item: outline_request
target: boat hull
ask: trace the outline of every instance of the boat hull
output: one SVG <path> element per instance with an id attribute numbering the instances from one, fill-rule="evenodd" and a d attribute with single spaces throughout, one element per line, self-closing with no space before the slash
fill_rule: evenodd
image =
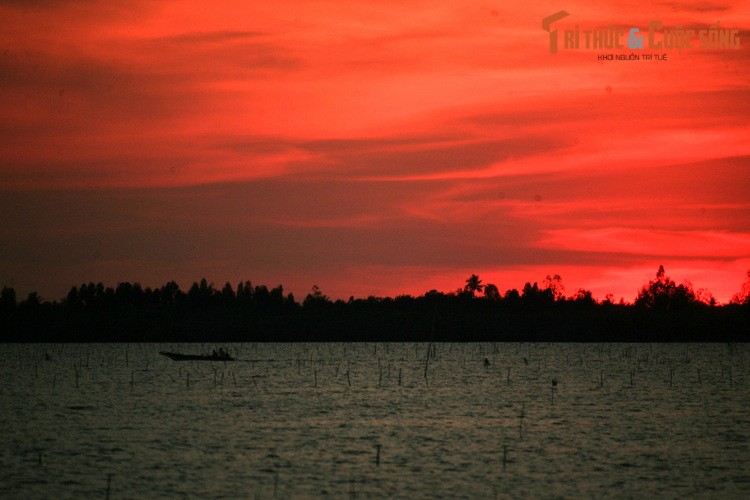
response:
<path id="1" fill-rule="evenodd" d="M 236 361 L 231 356 L 207 355 L 181 354 L 161 351 L 160 354 L 168 357 L 173 360 L 178 361 Z"/>

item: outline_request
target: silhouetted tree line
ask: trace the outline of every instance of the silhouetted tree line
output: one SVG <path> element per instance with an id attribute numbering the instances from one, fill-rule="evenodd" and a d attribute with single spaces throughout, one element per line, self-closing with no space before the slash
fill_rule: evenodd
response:
<path id="1" fill-rule="evenodd" d="M 230 341 L 638 341 L 748 341 L 750 310 L 750 271 L 747 281 L 727 305 L 719 305 L 706 290 L 695 291 L 690 283 L 677 285 L 660 267 L 655 277 L 642 287 L 633 304 L 613 302 L 611 296 L 596 302 L 590 291 L 580 290 L 566 298 L 560 275 L 549 276 L 540 284 L 526 283 L 521 291 L 513 289 L 501 294 L 495 284 L 483 284 L 479 276 L 472 274 L 463 287 L 448 293 L 432 290 L 420 296 L 373 297 L 332 301 L 316 285 L 300 304 L 280 286 L 271 289 L 245 281 L 234 287 L 227 282 L 220 290 L 204 279 L 195 283 L 185 292 L 173 281 L 158 288 L 143 288 L 137 283 L 121 283 L 115 288 L 92 283 L 73 286 L 63 301 L 42 301 L 35 291 L 19 302 L 13 288 L 4 287 L 0 295 L 0 325 L 4 341 L 38 342 L 139 341 L 191 342 Z"/>

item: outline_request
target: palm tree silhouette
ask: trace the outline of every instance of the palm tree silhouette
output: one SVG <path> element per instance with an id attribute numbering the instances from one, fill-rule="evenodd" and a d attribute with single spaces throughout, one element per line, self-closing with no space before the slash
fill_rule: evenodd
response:
<path id="1" fill-rule="evenodd" d="M 466 281 L 466 284 L 463 291 L 469 292 L 474 296 L 477 292 L 481 293 L 483 289 L 482 280 L 476 274 L 472 274 Z"/>

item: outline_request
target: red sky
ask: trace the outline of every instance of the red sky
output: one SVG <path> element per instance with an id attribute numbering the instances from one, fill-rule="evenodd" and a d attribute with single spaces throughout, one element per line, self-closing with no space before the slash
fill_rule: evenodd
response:
<path id="1" fill-rule="evenodd" d="M 662 263 L 673 280 L 708 289 L 723 303 L 739 290 L 750 266 L 750 9 L 747 1 L 645 2 L 542 1 L 519 4 L 476 2 L 222 2 L 59 1 L 55 3 L 0 1 L 0 284 L 14 286 L 22 295 L 36 289 L 45 299 L 61 299 L 71 285 L 91 281 L 137 281 L 153 288 L 175 278 L 184 288 L 204 276 L 218 285 L 248 279 L 256 284 L 283 285 L 301 300 L 314 283 L 333 298 L 454 290 L 473 272 L 503 291 L 559 273 L 569 295 L 584 287 L 602 299 L 608 292 L 629 301 Z M 571 50 L 551 54 L 540 20 L 563 9 L 571 15 L 555 24 L 556 28 L 647 27 L 650 20 L 661 20 L 666 27 L 739 29 L 741 49 Z M 667 61 L 599 61 L 597 54 L 667 54 Z"/>

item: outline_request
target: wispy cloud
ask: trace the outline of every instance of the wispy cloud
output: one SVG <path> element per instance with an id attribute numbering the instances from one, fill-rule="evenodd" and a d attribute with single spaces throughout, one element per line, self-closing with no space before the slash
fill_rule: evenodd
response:
<path id="1" fill-rule="evenodd" d="M 616 227 L 589 230 L 559 229 L 546 231 L 547 237 L 537 242 L 541 247 L 548 248 L 572 250 L 582 252 L 596 252 L 625 253 L 670 259 L 675 258 L 741 258 L 750 254 L 750 235 L 745 233 L 734 233 L 711 231 L 669 231 L 653 229 L 646 230 Z"/>
<path id="2" fill-rule="evenodd" d="M 182 33 L 174 35 L 156 37 L 151 39 L 156 45 L 165 44 L 212 44 L 228 42 L 233 42 L 261 37 L 265 34 L 259 31 L 237 31 L 221 30 L 219 31 L 209 31 Z"/>
<path id="3" fill-rule="evenodd" d="M 706 12 L 723 12 L 731 9 L 732 5 L 727 3 L 722 4 L 713 2 L 703 1 L 699 2 L 662 2 L 661 5 L 664 5 L 677 12 L 682 11 L 705 13 Z"/>

